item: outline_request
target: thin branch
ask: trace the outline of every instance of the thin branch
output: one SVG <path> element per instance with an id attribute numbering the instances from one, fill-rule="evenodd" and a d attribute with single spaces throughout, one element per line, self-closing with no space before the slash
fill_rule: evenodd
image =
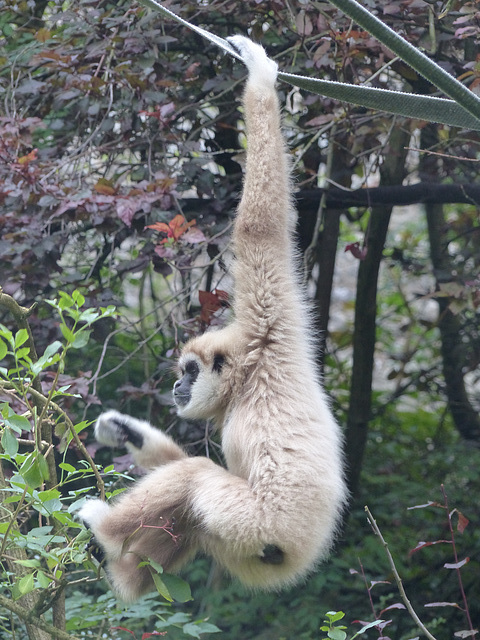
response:
<path id="1" fill-rule="evenodd" d="M 49 404 L 65 421 L 79 450 L 88 462 L 97 480 L 97 487 L 100 493 L 101 499 L 105 501 L 105 485 L 96 465 L 87 450 L 85 446 L 80 439 L 72 421 L 66 412 L 58 405 L 50 399 L 47 399 L 44 395 L 39 393 L 31 387 L 29 390 L 36 399 L 41 403 Z"/>
<path id="2" fill-rule="evenodd" d="M 367 514 L 367 518 L 374 532 L 379 538 L 384 548 L 393 574 L 401 597 L 410 615 L 423 634 L 430 640 L 436 640 L 436 639 L 423 624 L 414 610 L 405 592 L 401 578 L 397 570 L 392 556 L 389 550 L 388 545 L 383 537 L 379 528 L 368 507 L 365 505 L 365 510 Z"/>
<path id="3" fill-rule="evenodd" d="M 30 387 L 28 391 L 40 405 L 44 406 L 47 405 L 52 407 L 54 411 L 62 417 L 67 425 L 78 448 L 89 464 L 97 480 L 97 487 L 101 496 L 102 500 L 105 500 L 105 487 L 104 482 L 97 467 L 85 446 L 80 439 L 75 429 L 75 427 L 72 421 L 66 412 L 57 404 L 50 399 L 46 398 L 43 394 Z M 0 382 L 0 389 L 8 389 L 10 385 L 7 383 Z"/>
<path id="4" fill-rule="evenodd" d="M 4 607 L 19 617 L 23 621 L 32 625 L 36 626 L 47 633 L 53 638 L 60 640 L 78 640 L 78 637 L 70 635 L 70 634 L 49 624 L 39 617 L 35 611 L 31 611 L 22 606 L 17 602 L 11 600 L 0 593 L 0 605 Z"/>

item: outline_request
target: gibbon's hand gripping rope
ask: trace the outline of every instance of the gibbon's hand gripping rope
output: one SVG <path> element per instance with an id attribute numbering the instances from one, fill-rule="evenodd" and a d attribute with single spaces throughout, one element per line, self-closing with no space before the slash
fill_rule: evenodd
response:
<path id="1" fill-rule="evenodd" d="M 355 20 L 358 24 L 377 37 L 395 53 L 422 75 L 428 75 L 427 80 L 435 84 L 445 93 L 455 99 L 451 100 L 430 96 L 425 96 L 312 78 L 281 72 L 277 73 L 279 79 L 298 87 L 333 99 L 411 118 L 446 124 L 467 129 L 480 130 L 480 100 L 476 95 L 427 57 L 353 0 L 329 0 L 332 4 Z M 161 13 L 164 17 L 172 19 L 194 31 L 237 59 L 242 58 L 226 40 L 187 21 L 163 6 L 156 0 L 139 0 L 145 5 Z"/>

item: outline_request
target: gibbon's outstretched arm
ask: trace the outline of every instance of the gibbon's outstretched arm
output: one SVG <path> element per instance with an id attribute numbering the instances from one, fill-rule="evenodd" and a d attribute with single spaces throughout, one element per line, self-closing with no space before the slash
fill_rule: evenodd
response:
<path id="1" fill-rule="evenodd" d="M 292 207 L 289 164 L 280 127 L 280 110 L 275 87 L 277 66 L 258 45 L 239 35 L 229 39 L 239 52 L 249 71 L 244 98 L 247 133 L 247 157 L 246 174 L 233 234 L 235 295 L 235 320 L 224 329 L 199 336 L 186 344 L 178 363 L 180 378 L 174 385 L 173 395 L 178 415 L 188 418 L 213 418 L 221 432 L 226 470 L 204 457 L 188 457 L 171 439 L 144 422 L 111 411 L 101 415 L 94 429 L 98 440 L 110 446 L 125 445 L 141 464 L 154 469 L 110 505 L 98 500 L 88 501 L 79 513 L 105 553 L 107 573 L 115 591 L 125 600 L 133 600 L 154 586 L 147 566 L 137 567 L 147 557 L 161 564 L 166 571 L 176 571 L 199 551 L 211 555 L 219 564 L 249 587 L 275 589 L 292 583 L 311 571 L 329 551 L 346 500 L 340 432 L 316 375 L 315 346 L 310 339 L 308 305 L 300 289 L 294 246 L 295 211 Z"/>
<path id="2" fill-rule="evenodd" d="M 97 442 L 110 447 L 120 448 L 124 447 L 132 454 L 136 464 L 146 469 L 153 468 L 170 461 L 185 458 L 186 454 L 169 436 L 154 428 L 147 422 L 126 416 L 115 410 L 111 410 L 100 415 L 95 424 L 94 431 Z"/>

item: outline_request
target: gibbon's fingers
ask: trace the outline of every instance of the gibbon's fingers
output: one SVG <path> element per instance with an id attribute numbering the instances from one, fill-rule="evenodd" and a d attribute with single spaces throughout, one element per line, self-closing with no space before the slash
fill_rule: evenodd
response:
<path id="1" fill-rule="evenodd" d="M 260 90 L 266 85 L 273 86 L 277 77 L 278 67 L 277 63 L 270 59 L 261 45 L 254 43 L 248 38 L 239 35 L 235 35 L 227 38 L 231 45 L 237 50 L 241 57 L 249 72 L 249 83 L 253 85 Z"/>
<path id="2" fill-rule="evenodd" d="M 184 451 L 168 436 L 161 431 L 151 426 L 148 422 L 140 420 L 114 410 L 111 410 L 100 415 L 95 424 L 95 437 L 98 442 L 110 447 L 125 447 L 133 455 L 135 463 L 145 468 L 153 468 L 172 460 L 176 460 L 186 457 Z"/>

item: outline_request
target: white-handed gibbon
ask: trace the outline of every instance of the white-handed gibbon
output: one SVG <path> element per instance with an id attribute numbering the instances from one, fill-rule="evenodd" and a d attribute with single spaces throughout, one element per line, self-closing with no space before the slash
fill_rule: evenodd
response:
<path id="1" fill-rule="evenodd" d="M 289 161 L 281 131 L 280 107 L 275 87 L 277 64 L 267 57 L 262 47 L 239 35 L 228 39 L 241 56 L 249 71 L 243 100 L 247 134 L 246 175 L 233 233 L 234 269 L 234 319 L 226 328 L 206 333 L 187 342 L 179 360 L 180 379 L 174 384 L 173 395 L 179 416 L 195 419 L 212 418 L 220 430 L 226 470 L 205 457 L 189 457 L 172 439 L 149 424 L 112 410 L 100 416 L 94 429 L 98 442 L 114 447 L 125 445 L 138 463 L 151 471 L 109 505 L 99 500 L 87 501 L 80 513 L 105 555 L 107 576 L 118 595 L 129 602 L 154 587 L 148 566 L 137 566 L 147 557 L 161 564 L 166 571 L 175 572 L 198 552 L 210 555 L 231 574 L 251 588 L 276 589 L 290 584 L 309 572 L 328 553 L 346 500 L 341 436 L 318 378 L 308 305 L 301 287 L 295 247 L 296 213 L 292 203 Z"/>

